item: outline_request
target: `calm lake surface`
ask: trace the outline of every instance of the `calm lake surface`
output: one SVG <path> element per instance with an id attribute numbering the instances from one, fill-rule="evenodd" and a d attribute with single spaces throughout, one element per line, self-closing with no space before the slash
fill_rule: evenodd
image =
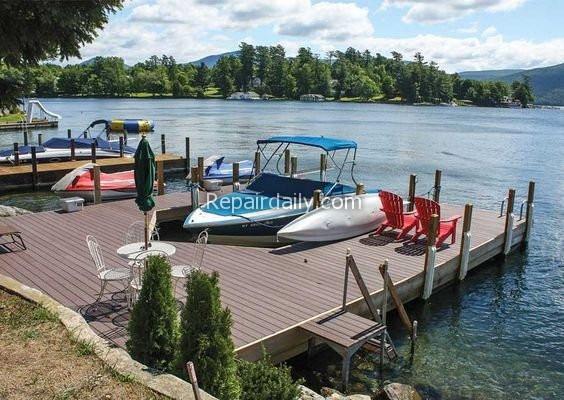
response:
<path id="1" fill-rule="evenodd" d="M 276 102 L 232 102 L 209 100 L 48 99 L 43 102 L 49 109 L 64 116 L 59 129 L 33 132 L 31 142 L 36 141 L 36 132 L 42 132 L 44 138 L 65 134 L 67 127 L 77 133 L 97 118 L 147 118 L 155 121 L 156 129 L 150 140 L 155 149 L 160 149 L 160 133 L 166 134 L 167 150 L 184 154 L 184 137 L 191 136 L 192 157 L 222 154 L 231 160 L 252 159 L 256 140 L 275 134 L 306 134 L 335 136 L 357 140 L 359 148 L 356 176 L 369 187 L 386 188 L 406 194 L 409 174 L 418 174 L 417 194 L 426 192 L 432 187 L 435 168 L 443 170 L 441 201 L 463 204 L 469 201 L 479 207 L 497 210 L 509 187 L 517 188 L 517 208 L 526 195 L 528 180 L 536 180 L 535 227 L 528 252 L 514 254 L 504 262 L 493 262 L 471 273 L 462 284 L 449 287 L 434 295 L 426 304 L 414 303 L 407 308 L 410 315 L 419 321 L 419 339 L 413 364 L 409 363 L 409 343 L 399 322 L 392 317 L 392 335 L 404 359 L 386 367 L 384 379 L 414 384 L 434 399 L 561 399 L 564 394 L 564 280 L 562 218 L 561 210 L 564 205 L 564 110 L 526 110 L 475 108 L 421 107 L 363 104 Z M 0 195 L 0 203 L 18 205 L 35 210 L 52 208 L 57 201 L 53 196 L 43 193 Z M 318 374 L 308 374 L 309 384 L 315 386 L 330 383 L 331 370 L 339 359 L 328 352 L 321 355 L 317 363 Z M 352 382 L 368 387 L 377 385 L 378 372 L 371 369 L 370 355 L 357 359 Z M 14 141 L 22 141 L 21 133 L 0 133 L 0 147 L 10 146 Z M 300 168 L 318 164 L 318 154 L 299 153 Z M 167 190 L 185 190 L 185 182 L 180 177 L 170 180 Z"/>

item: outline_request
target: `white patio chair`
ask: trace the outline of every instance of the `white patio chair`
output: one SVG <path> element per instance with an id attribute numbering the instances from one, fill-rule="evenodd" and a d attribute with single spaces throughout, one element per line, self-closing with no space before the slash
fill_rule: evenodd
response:
<path id="1" fill-rule="evenodd" d="M 145 238 L 144 236 L 145 232 L 145 226 L 144 221 L 134 221 L 128 228 L 126 232 L 124 240 L 125 244 L 140 242 L 144 242 Z M 149 240 L 160 240 L 160 236 L 157 229 L 156 225 L 153 230 L 150 234 Z"/>
<path id="2" fill-rule="evenodd" d="M 208 234 L 206 229 L 199 234 L 197 239 L 195 243 L 195 248 L 193 258 L 191 263 L 187 265 L 175 265 L 171 267 L 171 278 L 175 281 L 174 286 L 174 292 L 176 292 L 176 288 L 179 280 L 187 278 L 193 271 L 201 269 L 203 265 L 203 260 L 208 239 Z"/>
<path id="3" fill-rule="evenodd" d="M 100 281 L 100 291 L 96 299 L 95 303 L 99 302 L 103 295 L 108 282 L 121 282 L 124 286 L 124 290 L 127 289 L 130 278 L 130 273 L 129 269 L 124 267 L 108 268 L 105 264 L 103 257 L 102 252 L 97 240 L 94 236 L 88 235 L 86 238 L 87 245 L 91 256 L 96 268 L 98 277 Z"/>
<path id="4" fill-rule="evenodd" d="M 130 266 L 130 277 L 129 286 L 130 292 L 128 298 L 128 307 L 132 308 L 133 305 L 137 300 L 142 287 L 146 258 L 149 256 L 164 256 L 168 261 L 168 255 L 164 252 L 157 250 L 148 250 L 139 253 L 129 264 Z"/>

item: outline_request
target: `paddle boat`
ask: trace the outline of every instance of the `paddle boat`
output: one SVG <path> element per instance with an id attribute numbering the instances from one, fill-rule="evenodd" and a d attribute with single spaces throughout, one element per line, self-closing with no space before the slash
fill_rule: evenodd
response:
<path id="1" fill-rule="evenodd" d="M 325 199 L 354 195 L 355 187 L 340 183 L 345 167 L 350 165 L 350 174 L 354 184 L 354 169 L 357 146 L 355 141 L 316 136 L 276 136 L 257 141 L 257 148 L 265 162 L 263 167 L 243 190 L 224 195 L 208 202 L 191 213 L 186 219 L 182 227 L 189 232 L 196 233 L 207 229 L 211 240 L 218 242 L 243 244 L 252 243 L 275 243 L 278 230 L 311 209 L 314 191 L 320 190 Z M 301 178 L 284 173 L 279 168 L 285 152 L 291 146 L 304 146 L 310 149 L 319 149 L 326 154 L 327 160 L 335 166 L 335 181 L 326 181 L 326 174 L 320 173 L 320 180 Z"/>
<path id="2" fill-rule="evenodd" d="M 51 191 L 62 197 L 81 197 L 90 202 L 94 201 L 94 189 L 93 170 L 94 164 L 88 163 L 75 169 L 67 174 L 51 187 Z M 101 197 L 102 201 L 123 199 L 136 197 L 136 189 L 133 169 L 128 171 L 112 173 L 100 173 L 100 177 Z"/>

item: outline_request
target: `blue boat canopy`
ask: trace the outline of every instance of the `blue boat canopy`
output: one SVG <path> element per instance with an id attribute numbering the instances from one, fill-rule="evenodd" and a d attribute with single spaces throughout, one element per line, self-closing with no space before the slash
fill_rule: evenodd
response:
<path id="1" fill-rule="evenodd" d="M 318 136 L 274 136 L 267 139 L 261 139 L 257 141 L 257 144 L 277 143 L 283 143 L 296 144 L 321 148 L 326 151 L 330 151 L 346 149 L 357 149 L 357 144 L 355 141 Z"/>

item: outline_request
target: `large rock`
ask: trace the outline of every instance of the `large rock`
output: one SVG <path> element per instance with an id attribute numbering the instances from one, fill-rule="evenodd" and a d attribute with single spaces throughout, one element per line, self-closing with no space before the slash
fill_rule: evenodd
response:
<path id="1" fill-rule="evenodd" d="M 384 386 L 383 390 L 378 394 L 377 399 L 382 400 L 422 400 L 422 398 L 412 386 L 407 385 L 399 383 L 391 383 Z"/>
<path id="2" fill-rule="evenodd" d="M 31 212 L 27 210 L 18 207 L 10 206 L 0 205 L 0 217 L 11 217 L 24 214 L 30 214 Z"/>
<path id="3" fill-rule="evenodd" d="M 344 399 L 349 400 L 371 400 L 371 396 L 362 394 L 354 394 L 349 396 L 348 396 Z"/>

